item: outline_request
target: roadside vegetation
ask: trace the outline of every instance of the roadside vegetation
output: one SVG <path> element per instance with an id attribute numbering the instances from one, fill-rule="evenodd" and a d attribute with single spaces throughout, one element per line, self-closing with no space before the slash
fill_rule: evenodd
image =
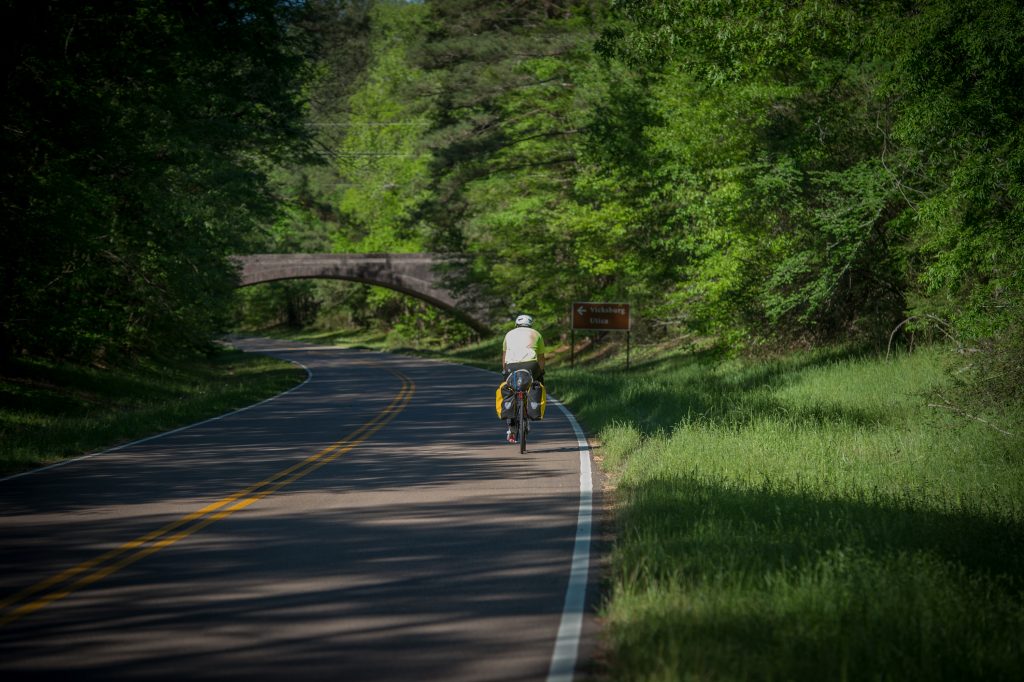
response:
<path id="1" fill-rule="evenodd" d="M 54 361 L 26 360 L 15 362 L 0 372 L 0 477 L 172 429 L 258 402 L 300 383 L 305 377 L 304 371 L 288 362 L 226 349 L 208 356 L 174 360 L 149 360 L 102 368 Z"/>
<path id="2" fill-rule="evenodd" d="M 649 364 L 629 373 L 582 369 L 555 372 L 551 382 L 600 443 L 599 453 L 614 485 L 616 536 L 605 605 L 611 680 L 748 679 L 1015 680 L 1024 673 L 1024 412 L 1005 410 L 985 415 L 1014 436 L 936 407 L 949 384 L 948 349 L 933 347 L 891 358 L 821 349 L 758 362 L 703 355 Z"/>

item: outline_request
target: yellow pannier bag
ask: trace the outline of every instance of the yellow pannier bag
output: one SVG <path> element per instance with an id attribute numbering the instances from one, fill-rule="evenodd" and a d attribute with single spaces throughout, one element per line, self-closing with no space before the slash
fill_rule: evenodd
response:
<path id="1" fill-rule="evenodd" d="M 496 391 L 495 401 L 496 412 L 499 419 L 507 419 L 512 417 L 513 411 L 513 403 L 515 395 L 514 390 L 509 386 L 507 382 L 503 382 Z"/>

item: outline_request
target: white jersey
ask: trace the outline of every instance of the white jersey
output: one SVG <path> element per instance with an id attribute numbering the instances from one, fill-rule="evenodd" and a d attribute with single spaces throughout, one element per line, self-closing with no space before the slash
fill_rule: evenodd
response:
<path id="1" fill-rule="evenodd" d="M 518 327 L 509 331 L 505 336 L 502 347 L 506 364 L 513 363 L 536 361 L 539 353 L 545 353 L 545 348 L 543 338 L 539 332 L 529 327 Z"/>

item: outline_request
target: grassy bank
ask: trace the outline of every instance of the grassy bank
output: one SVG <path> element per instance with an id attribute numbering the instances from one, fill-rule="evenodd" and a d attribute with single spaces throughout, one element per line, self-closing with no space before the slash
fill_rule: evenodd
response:
<path id="1" fill-rule="evenodd" d="M 262 356 L 246 355 L 236 351 L 224 351 L 212 357 L 175 362 L 148 362 L 102 369 L 34 360 L 20 360 L 4 370 L 0 378 L 0 475 L 5 475 L 129 441 L 214 416 L 261 400 L 299 383 L 305 376 L 304 371 L 290 364 Z"/>
<path id="2" fill-rule="evenodd" d="M 653 364 L 634 372 L 560 371 L 550 381 L 592 432 L 596 432 L 617 489 L 617 536 L 606 608 L 612 680 L 749 679 L 770 680 L 879 679 L 1019 679 L 1024 673 L 1024 422 L 1020 414 L 995 415 L 1016 437 L 928 406 L 928 392 L 943 383 L 943 350 L 933 349 L 887 361 L 832 353 L 805 354 L 771 362 L 718 361 L 700 357 Z"/>

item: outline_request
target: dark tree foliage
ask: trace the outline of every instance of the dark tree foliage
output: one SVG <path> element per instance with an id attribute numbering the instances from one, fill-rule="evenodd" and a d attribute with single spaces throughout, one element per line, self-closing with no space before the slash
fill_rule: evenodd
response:
<path id="1" fill-rule="evenodd" d="M 201 346 L 220 325 L 234 280 L 225 256 L 234 251 L 441 251 L 462 255 L 450 282 L 503 314 L 524 308 L 555 324 L 573 299 L 629 299 L 642 322 L 637 333 L 712 338 L 727 346 L 814 344 L 855 339 L 884 344 L 894 329 L 916 334 L 929 324 L 957 340 L 971 360 L 978 392 L 1020 397 L 1024 303 L 1022 102 L 1024 14 L 1015 0 L 723 1 L 675 0 L 432 0 L 421 3 L 381 0 L 115 1 L 101 5 L 60 1 L 4 4 L 4 22 L 21 27 L 3 46 L 6 82 L 3 117 L 0 351 L 79 356 Z M 378 290 L 301 282 L 251 296 L 248 316 L 307 322 L 328 313 L 363 324 L 433 328 L 438 321 Z"/>
<path id="2" fill-rule="evenodd" d="M 293 148 L 301 137 L 298 77 L 305 61 L 288 23 L 296 5 L 273 0 L 201 1 L 140 0 L 23 2 L 9 0 L 3 6 L 3 24 L 10 29 L 2 47 L 5 76 L 0 180 L 3 254 L 0 258 L 0 354 L 31 353 L 91 359 L 117 352 L 164 352 L 204 346 L 221 324 L 235 279 L 226 257 L 273 207 L 260 170 L 266 159 Z"/>
<path id="3" fill-rule="evenodd" d="M 552 20 L 570 16 L 578 3 L 537 0 L 513 3 L 494 3 L 483 0 L 441 0 L 430 3 L 432 25 L 420 57 L 422 66 L 439 77 L 435 96 L 439 113 L 435 131 L 430 143 L 436 154 L 436 173 L 441 180 L 440 195 L 452 206 L 462 206 L 459 195 L 465 183 L 494 171 L 489 162 L 499 151 L 515 145 L 527 136 L 558 135 L 557 130 L 542 130 L 543 116 L 526 121 L 533 127 L 515 129 L 519 136 L 502 123 L 517 115 L 506 106 L 509 95 L 522 94 L 535 101 L 550 96 L 555 88 L 567 86 L 565 68 L 542 73 L 528 67 L 529 61 L 567 56 L 578 36 Z M 536 164 L 557 165 L 571 163 L 571 154 L 536 160 Z M 435 219 L 442 225 L 458 215 L 442 207 Z"/>
<path id="4" fill-rule="evenodd" d="M 731 0 L 720 2 L 615 0 L 616 21 L 606 26 L 599 50 L 650 77 L 648 96 L 664 119 L 645 131 L 662 155 L 651 159 L 658 175 L 675 183 L 656 200 L 681 206 L 672 221 L 687 245 L 689 266 L 675 298 L 691 311 L 688 323 L 729 336 L 820 342 L 856 338 L 885 343 L 893 332 L 942 334 L 956 341 L 967 360 L 957 373 L 973 397 L 995 404 L 1024 396 L 1024 224 L 1020 207 L 1024 189 L 1024 99 L 1024 9 L 1015 0 L 938 0 L 847 2 Z"/>
<path id="5" fill-rule="evenodd" d="M 681 206 L 671 221 L 686 243 L 690 266 L 678 291 L 698 326 L 764 338 L 829 341 L 857 336 L 877 339 L 902 319 L 907 281 L 899 263 L 906 238 L 901 218 L 905 205 L 885 166 L 892 116 L 891 101 L 876 91 L 887 64 L 874 60 L 868 48 L 882 4 L 725 2 L 711 3 L 682 0 L 650 3 L 621 0 L 614 4 L 620 20 L 606 28 L 600 50 L 651 76 L 651 96 L 663 114 L 663 123 L 651 129 L 662 157 L 653 160 L 663 180 L 674 179 L 677 187 L 661 193 Z"/>
<path id="6" fill-rule="evenodd" d="M 432 200 L 424 205 L 424 216 L 431 226 L 433 249 L 467 255 L 469 267 L 453 285 L 475 290 L 478 296 L 508 312 L 523 307 L 551 316 L 564 314 L 572 295 L 593 283 L 580 272 L 571 232 L 554 219 L 561 207 L 571 207 L 582 134 L 587 126 L 581 81 L 590 65 L 602 2 L 549 0 L 497 3 L 475 0 L 438 0 L 429 3 L 431 24 L 418 62 L 432 77 L 429 84 L 438 114 L 434 127 L 424 141 L 434 154 Z"/>
<path id="7" fill-rule="evenodd" d="M 365 72 L 371 59 L 370 32 L 372 0 L 309 0 L 306 11 L 296 25 L 313 41 L 315 51 L 311 57 L 314 67 L 307 83 L 308 104 L 307 121 L 317 127 L 336 122 L 339 115 L 344 115 L 348 98 Z M 327 128 L 317 130 L 325 147 L 339 130 Z"/>

